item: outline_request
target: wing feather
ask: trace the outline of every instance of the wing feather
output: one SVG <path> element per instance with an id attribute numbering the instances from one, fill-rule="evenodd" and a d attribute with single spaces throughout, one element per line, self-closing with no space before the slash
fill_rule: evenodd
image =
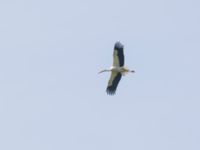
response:
<path id="1" fill-rule="evenodd" d="M 121 79 L 122 76 L 121 73 L 113 72 L 111 73 L 111 77 L 110 77 L 106 91 L 107 91 L 107 94 L 112 95 L 114 95 L 116 91 L 118 84 Z"/>
<path id="2" fill-rule="evenodd" d="M 124 66 L 124 52 L 123 51 L 124 47 L 120 42 L 116 42 L 114 47 L 113 60 L 113 66 L 120 67 Z"/>

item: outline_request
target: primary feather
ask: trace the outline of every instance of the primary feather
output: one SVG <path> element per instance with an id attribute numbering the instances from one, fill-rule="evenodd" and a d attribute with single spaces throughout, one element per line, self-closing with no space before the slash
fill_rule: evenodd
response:
<path id="1" fill-rule="evenodd" d="M 124 47 L 120 42 L 116 42 L 114 46 L 113 59 L 113 66 L 120 67 L 124 66 L 124 52 L 123 51 Z"/>
<path id="2" fill-rule="evenodd" d="M 121 73 L 113 72 L 112 71 L 111 76 L 109 80 L 108 85 L 106 90 L 108 94 L 112 95 L 115 94 L 118 84 L 121 79 L 122 76 Z"/>

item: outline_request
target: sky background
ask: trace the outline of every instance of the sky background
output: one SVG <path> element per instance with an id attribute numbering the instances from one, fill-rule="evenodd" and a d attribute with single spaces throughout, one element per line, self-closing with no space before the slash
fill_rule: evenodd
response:
<path id="1" fill-rule="evenodd" d="M 99 1 L 89 0 L 0 0 L 0 150 L 7 150 L 200 150 L 200 144 L 200 34 L 200 0 L 143 0 L 139 1 L 129 0 L 103 0 Z M 105 92 L 110 73 L 96 74 L 102 69 L 109 68 L 112 64 L 112 57 L 113 49 L 115 41 L 121 41 L 125 46 L 126 66 L 135 70 L 136 74 L 129 74 L 120 81 L 117 92 L 115 96 L 108 96 Z"/>

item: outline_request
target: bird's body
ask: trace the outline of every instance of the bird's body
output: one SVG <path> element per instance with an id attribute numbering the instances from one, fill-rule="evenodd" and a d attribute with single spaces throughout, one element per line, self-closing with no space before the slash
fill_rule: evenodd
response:
<path id="1" fill-rule="evenodd" d="M 99 72 L 99 73 L 111 71 L 112 72 L 121 73 L 123 75 L 127 74 L 129 72 L 133 72 L 135 71 L 130 71 L 128 68 L 123 66 L 124 67 L 121 67 L 111 66 L 110 69 L 106 69 Z"/>
<path id="2" fill-rule="evenodd" d="M 99 72 L 99 73 L 106 72 L 111 72 L 111 76 L 109 80 L 108 85 L 106 90 L 108 94 L 112 95 L 115 94 L 118 84 L 121 79 L 122 75 L 124 75 L 129 72 L 130 72 L 134 73 L 135 71 L 134 70 L 130 70 L 126 67 L 124 67 L 124 54 L 123 50 L 124 46 L 119 42 L 116 42 L 114 47 L 113 60 L 113 65 L 109 68 L 111 69 L 106 69 Z"/>

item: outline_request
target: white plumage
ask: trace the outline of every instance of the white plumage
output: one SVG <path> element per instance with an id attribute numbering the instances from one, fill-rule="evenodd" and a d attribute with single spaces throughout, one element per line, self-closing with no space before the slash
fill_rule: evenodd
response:
<path id="1" fill-rule="evenodd" d="M 111 74 L 106 91 L 107 91 L 108 94 L 113 95 L 115 94 L 118 84 L 121 79 L 122 75 L 124 75 L 129 72 L 135 73 L 134 72 L 136 71 L 132 70 L 127 69 L 129 68 L 124 67 L 124 47 L 120 42 L 116 42 L 114 46 L 113 59 L 113 64 L 110 69 L 106 69 L 99 72 L 100 73 L 105 72 L 109 72 L 107 71 L 111 72 Z"/>

